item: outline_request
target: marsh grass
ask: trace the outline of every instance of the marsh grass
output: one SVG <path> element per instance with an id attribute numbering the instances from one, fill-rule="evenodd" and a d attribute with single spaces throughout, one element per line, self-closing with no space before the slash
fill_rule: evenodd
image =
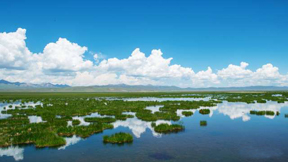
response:
<path id="1" fill-rule="evenodd" d="M 169 133 L 182 131 L 186 128 L 182 125 L 176 124 L 171 124 L 171 125 L 164 123 L 166 124 L 160 124 L 154 127 L 155 132 L 162 133 Z"/>
<path id="2" fill-rule="evenodd" d="M 83 119 L 85 120 L 83 121 L 87 122 L 91 122 L 104 123 L 111 123 L 116 121 L 116 119 L 115 118 L 105 117 L 102 118 L 98 117 L 87 117 Z"/>
<path id="3" fill-rule="evenodd" d="M 200 126 L 207 126 L 207 121 L 200 121 Z"/>
<path id="4" fill-rule="evenodd" d="M 215 106 L 225 100 L 229 102 L 244 102 L 252 104 L 256 102 L 263 103 L 266 101 L 276 101 L 281 104 L 288 100 L 288 92 L 272 92 L 254 93 L 202 92 L 201 93 L 183 92 L 127 93 L 25 93 L 12 93 L 0 93 L 0 102 L 8 104 L 2 112 L 4 114 L 10 114 L 11 116 L 5 119 L 0 119 L 0 147 L 10 146 L 11 145 L 32 144 L 38 147 L 53 147 L 65 144 L 63 137 L 75 135 L 84 138 L 88 137 L 96 133 L 101 132 L 106 129 L 112 129 L 114 125 L 108 124 L 120 120 L 124 120 L 135 117 L 132 115 L 124 115 L 123 112 L 134 112 L 137 118 L 144 121 L 152 121 L 151 126 L 157 131 L 161 133 L 177 132 L 185 129 L 184 126 L 175 124 L 161 124 L 157 126 L 155 123 L 158 120 L 175 121 L 179 121 L 180 117 L 177 114 L 177 110 L 189 110 Z M 131 98 L 132 97 L 163 97 L 167 96 L 174 97 L 191 97 L 195 98 L 195 95 L 201 97 L 210 97 L 216 100 L 202 101 L 165 101 L 161 102 L 155 101 L 137 101 L 107 100 L 103 97 Z M 90 122 L 89 126 L 80 126 L 78 121 L 73 119 L 74 116 L 85 116 L 96 112 L 102 115 L 113 116 L 116 118 L 85 118 L 85 122 Z M 29 123 L 28 116 L 39 116 L 46 122 L 40 123 Z M 158 105 L 163 105 L 158 112 L 153 113 L 145 108 L 148 106 L 155 106 Z M 250 114 L 263 115 L 274 115 L 276 112 L 259 111 L 251 111 Z M 198 112 L 205 115 L 210 113 L 210 109 L 202 109 Z M 21 101 L 21 105 L 13 109 L 13 103 Z M 42 103 L 34 106 L 26 106 L 30 102 L 37 103 Z M 72 126 L 67 127 L 67 121 L 72 121 Z M 184 111 L 183 115 L 190 115 L 190 113 Z M 278 96 L 272 94 L 282 94 Z M 275 115 L 280 115 L 277 111 Z M 285 114 L 286 119 L 288 114 Z"/>
<path id="5" fill-rule="evenodd" d="M 274 116 L 275 114 L 275 112 L 273 111 L 259 111 L 251 110 L 250 113 L 252 115 L 264 116 L 262 115 Z M 277 110 L 276 115 L 278 116 L 280 114 Z"/>
<path id="6" fill-rule="evenodd" d="M 210 110 L 208 109 L 201 109 L 200 108 L 199 113 L 203 115 L 210 114 Z"/>
<path id="7" fill-rule="evenodd" d="M 116 144 L 129 143 L 133 142 L 133 136 L 131 134 L 127 133 L 119 132 L 121 133 L 116 133 L 110 136 L 107 135 L 103 136 L 103 142 L 106 143 L 112 143 Z"/>
<path id="8" fill-rule="evenodd" d="M 118 114 L 120 115 L 115 115 L 115 119 L 118 120 L 126 120 L 128 118 L 133 118 L 134 116 L 135 115 L 123 114 Z"/>
<path id="9" fill-rule="evenodd" d="M 79 121 L 81 120 L 76 119 L 72 120 L 72 124 L 73 126 L 78 125 L 82 122 Z"/>
<path id="10" fill-rule="evenodd" d="M 93 123 L 87 126 L 83 126 L 67 127 L 62 127 L 58 128 L 57 133 L 58 135 L 63 136 L 70 137 L 74 135 L 81 136 L 79 137 L 86 138 L 96 133 L 99 133 L 104 131 L 102 130 L 109 129 L 113 129 L 113 125 L 105 123 Z"/>
<path id="11" fill-rule="evenodd" d="M 186 116 L 186 117 L 194 115 L 193 114 L 193 112 L 189 111 L 184 111 L 183 110 L 182 115 Z"/>
<path id="12" fill-rule="evenodd" d="M 266 111 L 265 114 L 267 115 L 274 116 L 275 115 L 274 111 Z"/>

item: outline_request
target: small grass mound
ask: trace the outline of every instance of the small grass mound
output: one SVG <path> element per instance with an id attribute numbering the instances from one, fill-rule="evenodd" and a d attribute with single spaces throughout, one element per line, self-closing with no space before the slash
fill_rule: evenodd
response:
<path id="1" fill-rule="evenodd" d="M 104 123 L 111 123 L 116 121 L 116 119 L 108 117 L 102 117 L 104 118 L 96 117 L 87 117 L 83 119 L 85 120 L 83 121 L 87 122 L 91 122 Z"/>
<path id="2" fill-rule="evenodd" d="M 253 110 L 251 110 L 250 113 L 252 115 L 256 115 L 257 111 Z"/>
<path id="3" fill-rule="evenodd" d="M 200 126 L 207 126 L 207 121 L 200 121 Z"/>
<path id="4" fill-rule="evenodd" d="M 35 140 L 35 143 L 36 147 L 40 148 L 47 147 L 55 147 L 62 146 L 66 144 L 66 142 L 63 137 L 60 137 L 56 135 L 53 133 L 44 133 L 46 134 L 42 134 L 39 138 Z"/>
<path id="5" fill-rule="evenodd" d="M 189 111 L 184 111 L 183 110 L 182 115 L 186 116 L 186 117 L 194 115 L 193 114 L 193 112 Z"/>
<path id="6" fill-rule="evenodd" d="M 262 99 L 260 99 L 256 101 L 258 102 L 256 103 L 266 103 L 266 100 Z"/>
<path id="7" fill-rule="evenodd" d="M 76 119 L 74 120 L 72 120 L 72 124 L 73 126 L 78 125 L 80 124 L 80 120 Z"/>
<path id="8" fill-rule="evenodd" d="M 210 114 L 210 110 L 208 109 L 201 109 L 200 111 L 199 109 L 199 113 L 203 115 Z"/>
<path id="9" fill-rule="evenodd" d="M 181 125 L 177 124 L 170 124 L 172 125 L 166 124 L 160 124 L 154 127 L 155 132 L 162 133 L 178 132 L 184 130 L 185 127 Z"/>
<path id="10" fill-rule="evenodd" d="M 103 136 L 103 142 L 106 143 L 114 143 L 116 144 L 129 143 L 133 142 L 133 136 L 131 134 L 127 133 L 119 132 L 121 133 L 116 133 L 110 136 L 107 135 Z"/>
<path id="11" fill-rule="evenodd" d="M 252 115 L 256 115 L 260 116 L 265 115 L 274 116 L 275 115 L 275 112 L 271 111 L 259 111 L 251 110 L 250 113 Z M 278 115 L 281 113 L 277 112 L 276 114 Z"/>
<path id="12" fill-rule="evenodd" d="M 266 115 L 274 116 L 276 114 L 272 111 L 266 111 Z"/>
<path id="13" fill-rule="evenodd" d="M 285 114 L 285 118 L 288 118 L 288 114 Z"/>

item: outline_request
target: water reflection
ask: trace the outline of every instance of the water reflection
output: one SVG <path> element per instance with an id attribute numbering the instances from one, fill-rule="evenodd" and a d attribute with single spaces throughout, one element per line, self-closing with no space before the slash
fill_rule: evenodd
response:
<path id="1" fill-rule="evenodd" d="M 0 148 L 0 157 L 5 156 L 11 156 L 13 157 L 15 161 L 23 160 L 24 156 L 23 158 L 24 148 L 21 148 L 17 146 L 11 146 L 7 148 Z"/>
<path id="2" fill-rule="evenodd" d="M 181 112 L 186 111 L 193 112 L 192 118 L 195 115 L 203 115 L 196 113 L 201 109 L 209 109 L 210 111 L 209 117 L 212 117 L 216 115 L 219 116 L 224 117 L 229 120 L 232 120 L 240 118 L 245 122 L 254 118 L 250 114 L 250 110 L 263 111 L 272 111 L 276 114 L 276 112 L 281 112 L 282 107 L 288 107 L 288 102 L 280 103 L 269 101 L 266 103 L 260 103 L 250 104 L 238 102 L 228 102 L 224 101 L 223 103 L 220 103 L 213 107 L 200 107 L 200 109 L 195 109 L 185 110 L 181 109 L 177 110 L 177 114 L 181 119 L 185 117 Z M 129 118 L 123 121 L 117 121 L 113 123 L 114 128 L 123 127 L 129 128 L 133 134 L 136 138 L 140 138 L 142 134 L 149 130 L 152 132 L 153 137 L 161 137 L 161 134 L 157 133 L 151 125 L 152 122 L 143 121 L 137 118 L 135 112 L 123 112 L 123 114 L 127 114 L 135 116 L 133 118 Z M 272 149 L 266 148 L 261 149 L 249 148 L 244 147 L 238 150 L 243 157 L 256 158 L 266 158 L 282 156 L 283 153 L 278 153 L 281 151 L 276 151 Z M 0 148 L 0 157 L 4 156 L 8 156 L 13 157 L 16 161 L 24 159 L 23 158 L 24 149 L 17 146 L 11 146 L 7 148 Z M 79 143 L 82 139 L 74 135 L 75 136 L 64 138 L 67 143 L 63 146 L 58 148 L 58 150 L 64 150 L 68 147 Z M 83 121 L 85 117 L 112 117 L 114 116 L 101 115 L 97 113 L 93 113 L 86 116 L 76 116 L 72 118 L 80 120 L 80 125 L 88 125 L 91 123 Z M 40 116 L 28 116 L 30 123 L 35 123 L 44 122 Z M 150 106 L 146 107 L 147 110 L 151 110 L 151 113 L 159 112 L 159 109 L 164 105 L 158 105 L 156 106 Z M 171 121 L 157 120 L 156 125 L 163 123 L 171 124 Z M 265 115 L 264 117 L 271 119 L 274 119 L 276 115 Z M 68 121 L 68 125 L 72 126 L 72 121 Z M 152 156 L 159 157 L 163 157 L 157 154 L 156 154 Z M 0 113 L 0 120 L 2 115 L 7 115 Z M 1 108 L 5 107 L 2 102 Z M 198 131 L 192 133 L 202 133 Z M 58 119 L 62 116 L 57 116 Z M 219 131 L 224 131 L 219 128 Z M 230 124 L 228 121 L 226 124 Z M 184 123 L 188 125 L 190 123 Z M 192 134 L 187 134 L 187 136 L 190 135 Z M 234 125 L 229 125 L 232 127 Z M 178 106 L 181 108 L 181 105 Z"/>
<path id="3" fill-rule="evenodd" d="M 9 114 L 4 114 L 0 113 L 0 119 L 5 119 L 13 115 Z"/>
<path id="4" fill-rule="evenodd" d="M 220 104 L 219 104 L 215 107 L 208 108 L 210 109 L 210 116 L 213 112 L 213 111 L 217 109 L 219 113 L 221 113 L 228 116 L 233 120 L 233 119 L 242 118 L 243 121 L 248 121 L 252 118 L 251 117 L 247 115 L 251 113 L 250 112 L 251 110 L 262 111 L 273 111 L 275 114 L 275 115 L 269 116 L 270 115 L 265 115 L 265 117 L 270 119 L 274 119 L 277 111 L 280 112 L 282 107 L 288 106 L 288 102 L 282 103 L 280 103 L 269 101 L 268 102 L 264 104 L 260 103 L 251 104 L 243 103 L 238 103 L 224 102 Z"/>
<path id="5" fill-rule="evenodd" d="M 161 134 L 155 132 L 153 127 L 151 125 L 152 122 L 143 121 L 135 117 L 133 118 L 129 118 L 124 121 L 117 121 L 113 123 L 114 128 L 120 127 L 128 127 L 137 138 L 140 138 L 142 133 L 146 132 L 147 129 L 151 130 L 152 133 L 154 137 L 161 137 Z M 169 121 L 159 120 L 155 122 L 156 124 L 156 125 L 164 123 L 171 124 L 171 122 Z"/>
<path id="6" fill-rule="evenodd" d="M 176 111 L 177 115 L 177 116 L 182 117 L 180 118 L 187 117 L 181 113 L 184 111 L 187 112 L 192 112 L 194 114 L 196 111 L 196 109 L 187 110 L 179 109 Z M 189 115 L 189 117 L 190 117 L 190 116 Z"/>
<path id="7" fill-rule="evenodd" d="M 211 97 L 199 98 L 189 98 L 191 97 L 184 98 L 186 97 L 180 98 L 168 98 L 164 97 L 166 98 L 149 97 L 142 97 L 138 98 L 124 98 L 120 100 L 129 101 L 156 101 L 160 102 L 165 101 L 198 101 L 202 100 L 204 101 L 208 101 L 212 98 Z"/>
<path id="8" fill-rule="evenodd" d="M 135 116 L 137 114 L 134 112 L 124 112 L 121 114 L 126 115 L 131 115 Z"/>
<path id="9" fill-rule="evenodd" d="M 88 122 L 84 121 L 84 118 L 91 117 L 98 117 L 102 118 L 107 117 L 113 117 L 115 116 L 104 115 L 100 115 L 100 114 L 96 112 L 97 113 L 91 113 L 90 115 L 82 116 L 76 116 L 71 118 L 74 120 L 79 120 L 80 122 L 80 124 L 78 125 L 82 126 L 86 126 L 90 125 L 90 122 Z M 68 121 L 68 125 L 66 126 L 72 126 L 72 121 Z"/>
<path id="10" fill-rule="evenodd" d="M 7 102 L 3 103 L 1 101 L 0 106 L 0 119 L 5 119 L 13 115 L 9 114 L 2 113 L 2 111 L 6 112 L 5 111 L 17 108 L 22 109 L 35 108 L 36 105 L 42 105 L 42 103 L 38 101 L 39 102 L 34 103 L 34 102 L 21 103 L 21 101 L 16 101 L 13 103 L 5 103 Z"/>
<path id="11" fill-rule="evenodd" d="M 58 150 L 65 150 L 67 147 L 75 144 L 82 140 L 82 138 L 78 137 L 75 135 L 71 137 L 67 137 L 65 138 L 66 144 L 63 146 L 58 148 Z"/>
<path id="12" fill-rule="evenodd" d="M 28 116 L 29 122 L 32 123 L 38 123 L 43 122 L 42 117 L 40 116 Z"/>
<path id="13" fill-rule="evenodd" d="M 159 105 L 155 106 L 148 106 L 144 109 L 151 110 L 151 113 L 155 114 L 153 113 L 158 112 L 161 111 L 159 109 L 164 106 L 162 105 Z"/>
<path id="14" fill-rule="evenodd" d="M 177 115 L 182 118 L 185 117 L 182 113 L 184 111 L 189 111 L 195 113 L 195 112 L 200 110 L 201 109 L 209 109 L 210 111 L 209 117 L 212 117 L 215 112 L 219 112 L 217 113 L 222 114 L 225 116 L 229 116 L 233 121 L 233 119 L 242 118 L 243 121 L 249 121 L 251 117 L 249 115 L 251 110 L 262 111 L 272 111 L 276 114 L 277 110 L 279 113 L 283 107 L 288 106 L 288 102 L 284 103 L 279 103 L 270 101 L 264 104 L 260 103 L 251 104 L 235 102 L 235 103 L 228 102 L 224 101 L 224 102 L 217 105 L 218 106 L 210 107 L 200 107 L 199 109 L 183 110 L 177 110 Z M 140 138 L 142 133 L 143 133 L 148 129 L 152 131 L 153 136 L 157 137 L 161 137 L 161 134 L 155 132 L 151 125 L 152 122 L 148 122 L 137 119 L 139 118 L 133 117 L 135 118 L 128 118 L 127 120 L 123 121 L 117 121 L 113 124 L 115 129 L 116 128 L 121 126 L 124 127 L 128 127 L 137 138 Z M 148 106 L 150 107 L 145 108 L 151 110 L 153 114 L 154 113 L 158 111 L 161 106 Z M 156 123 L 157 125 L 161 123 L 166 123 L 171 124 L 171 121 L 167 121 L 159 120 Z M 271 119 L 275 118 L 276 115 L 271 116 L 267 115 L 265 115 L 265 117 Z M 131 114 L 135 116 L 135 113 L 127 112 L 126 112 L 122 114 Z"/>

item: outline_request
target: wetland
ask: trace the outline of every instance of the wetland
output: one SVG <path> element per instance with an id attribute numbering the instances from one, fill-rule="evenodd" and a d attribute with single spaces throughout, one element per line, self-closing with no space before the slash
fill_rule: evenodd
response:
<path id="1" fill-rule="evenodd" d="M 282 161 L 288 158 L 288 143 L 286 139 L 288 135 L 288 92 L 175 92 L 103 93 L 8 93 L 0 92 L 0 161 L 139 161 L 231 161 Z"/>

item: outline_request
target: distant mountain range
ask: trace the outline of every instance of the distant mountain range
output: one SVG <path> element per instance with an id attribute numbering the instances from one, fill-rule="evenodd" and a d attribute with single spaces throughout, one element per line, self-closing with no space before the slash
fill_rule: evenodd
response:
<path id="1" fill-rule="evenodd" d="M 18 89 L 35 88 L 58 88 L 71 87 L 67 85 L 55 84 L 48 83 L 36 84 L 25 83 L 15 82 L 11 82 L 4 80 L 0 80 L 0 89 Z"/>
<path id="2" fill-rule="evenodd" d="M 260 86 L 238 87 L 219 87 L 197 88 L 182 88 L 174 86 L 163 86 L 143 85 L 127 85 L 123 84 L 115 85 L 91 86 L 78 86 L 72 87 L 68 85 L 54 84 L 48 83 L 38 84 L 34 84 L 15 82 L 11 82 L 4 80 L 0 80 L 0 91 L 21 92 L 19 91 L 32 92 L 156 92 L 189 91 L 288 91 L 288 87 L 268 86 Z"/>

